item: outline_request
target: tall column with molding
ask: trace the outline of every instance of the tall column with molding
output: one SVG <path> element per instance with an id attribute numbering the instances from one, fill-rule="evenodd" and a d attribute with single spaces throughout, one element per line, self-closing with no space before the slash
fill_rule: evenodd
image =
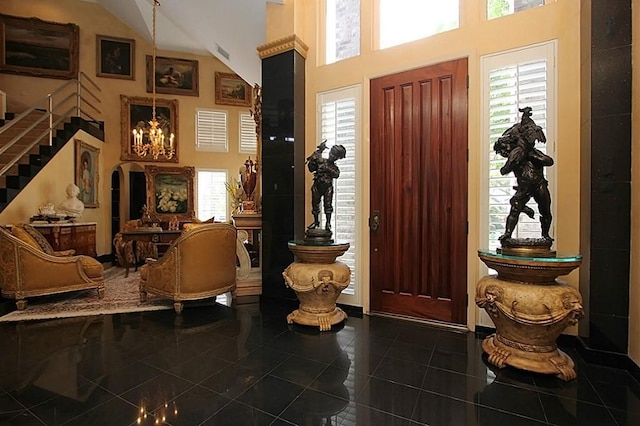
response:
<path id="1" fill-rule="evenodd" d="M 292 254 L 288 249 L 288 242 L 295 239 L 302 239 L 304 235 L 305 165 L 305 60 L 308 48 L 295 34 L 257 47 L 262 61 L 262 191 L 263 261 L 262 266 L 263 298 L 297 300 L 295 293 L 285 286 L 282 275 L 283 270 L 294 260 Z"/>

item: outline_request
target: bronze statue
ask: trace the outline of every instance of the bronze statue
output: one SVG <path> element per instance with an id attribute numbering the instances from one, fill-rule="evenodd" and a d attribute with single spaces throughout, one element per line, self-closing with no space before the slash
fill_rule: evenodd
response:
<path id="1" fill-rule="evenodd" d="M 311 199 L 312 211 L 314 219 L 313 223 L 308 226 L 306 233 L 307 237 L 317 237 L 329 239 L 331 235 L 331 218 L 333 210 L 333 195 L 334 193 L 333 180 L 339 177 L 340 171 L 335 162 L 340 159 L 345 158 L 346 154 L 346 149 L 341 145 L 335 145 L 330 148 L 328 158 L 324 158 L 322 154 L 327 148 L 325 139 L 307 159 L 306 163 L 309 171 L 314 174 L 313 183 L 311 190 L 312 201 Z M 325 215 L 325 222 L 324 231 L 320 230 L 321 225 L 319 219 L 321 199 L 323 203 L 323 208 Z"/>
<path id="2" fill-rule="evenodd" d="M 533 219 L 534 211 L 525 204 L 532 198 L 536 201 L 539 211 L 543 242 L 550 247 L 553 240 L 549 234 L 552 220 L 551 209 L 551 198 L 547 181 L 544 176 L 544 167 L 552 166 L 555 162 L 552 158 L 534 147 L 536 140 L 546 144 L 546 138 L 541 127 L 536 125 L 531 118 L 531 107 L 526 107 L 518 110 L 522 113 L 521 121 L 505 131 L 499 139 L 494 143 L 494 151 L 507 159 L 499 172 L 503 175 L 513 172 L 517 180 L 516 192 L 510 200 L 511 207 L 507 220 L 504 234 L 499 237 L 504 246 L 506 240 L 509 240 L 518 221 L 520 213 L 524 213 Z"/>

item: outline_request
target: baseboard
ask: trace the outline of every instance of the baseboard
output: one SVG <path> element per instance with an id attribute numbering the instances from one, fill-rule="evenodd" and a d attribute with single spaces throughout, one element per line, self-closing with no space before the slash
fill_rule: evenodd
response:
<path id="1" fill-rule="evenodd" d="M 568 335 L 562 334 L 557 341 L 558 345 L 562 347 L 567 347 L 574 348 L 586 362 L 597 365 L 626 370 L 640 383 L 640 367 L 626 354 L 617 353 L 598 350 L 591 348 L 578 336 Z M 476 326 L 475 334 L 479 338 L 484 338 L 496 332 L 494 328 L 483 326 Z"/>

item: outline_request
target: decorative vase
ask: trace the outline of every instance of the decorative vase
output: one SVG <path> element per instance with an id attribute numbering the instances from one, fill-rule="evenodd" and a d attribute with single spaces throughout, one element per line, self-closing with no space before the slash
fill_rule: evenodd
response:
<path id="1" fill-rule="evenodd" d="M 346 264 L 334 260 L 349 249 L 349 243 L 311 244 L 307 242 L 289 242 L 289 249 L 297 256 L 298 260 L 289 265 L 283 273 L 286 285 L 294 290 L 300 303 L 299 308 L 287 316 L 287 322 L 319 327 L 320 331 L 329 331 L 332 326 L 341 322 L 347 318 L 347 314 L 336 306 L 337 299 L 341 292 L 350 284 L 350 269 Z"/>
<path id="2" fill-rule="evenodd" d="M 566 275 L 581 264 L 581 256 L 531 257 L 521 257 L 499 254 L 486 250 L 479 250 L 479 257 L 488 267 L 496 270 L 498 274 L 483 277 L 477 284 L 475 301 L 478 306 L 486 310 L 496 327 L 496 332 L 485 339 L 482 346 L 489 356 L 488 361 L 501 369 L 507 365 L 534 372 L 555 375 L 566 381 L 576 378 L 575 366 L 573 360 L 557 347 L 556 340 L 565 328 L 576 323 L 584 315 L 581 295 L 572 287 L 557 280 L 557 276 Z"/>

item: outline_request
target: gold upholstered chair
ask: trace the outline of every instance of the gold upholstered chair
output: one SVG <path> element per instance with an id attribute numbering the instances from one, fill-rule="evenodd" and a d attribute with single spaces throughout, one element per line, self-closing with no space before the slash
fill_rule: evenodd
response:
<path id="1" fill-rule="evenodd" d="M 3 297 L 15 299 L 18 310 L 25 309 L 27 303 L 26 298 L 87 289 L 96 289 L 101 298 L 104 294 L 104 272 L 102 264 L 92 257 L 86 256 L 69 256 L 64 253 L 54 252 L 42 234 L 29 225 L 20 224 L 13 227 L 11 232 L 5 228 L 0 227 L 0 289 Z"/>
<path id="2" fill-rule="evenodd" d="M 140 268 L 140 298 L 143 303 L 150 292 L 173 300 L 175 311 L 181 313 L 184 301 L 195 300 L 213 297 L 234 290 L 236 284 L 237 270 L 236 266 L 237 234 L 234 226 L 227 223 L 212 223 L 189 227 L 174 241 L 160 259 L 147 259 L 147 263 Z M 244 266 L 247 261 L 243 259 Z"/>

